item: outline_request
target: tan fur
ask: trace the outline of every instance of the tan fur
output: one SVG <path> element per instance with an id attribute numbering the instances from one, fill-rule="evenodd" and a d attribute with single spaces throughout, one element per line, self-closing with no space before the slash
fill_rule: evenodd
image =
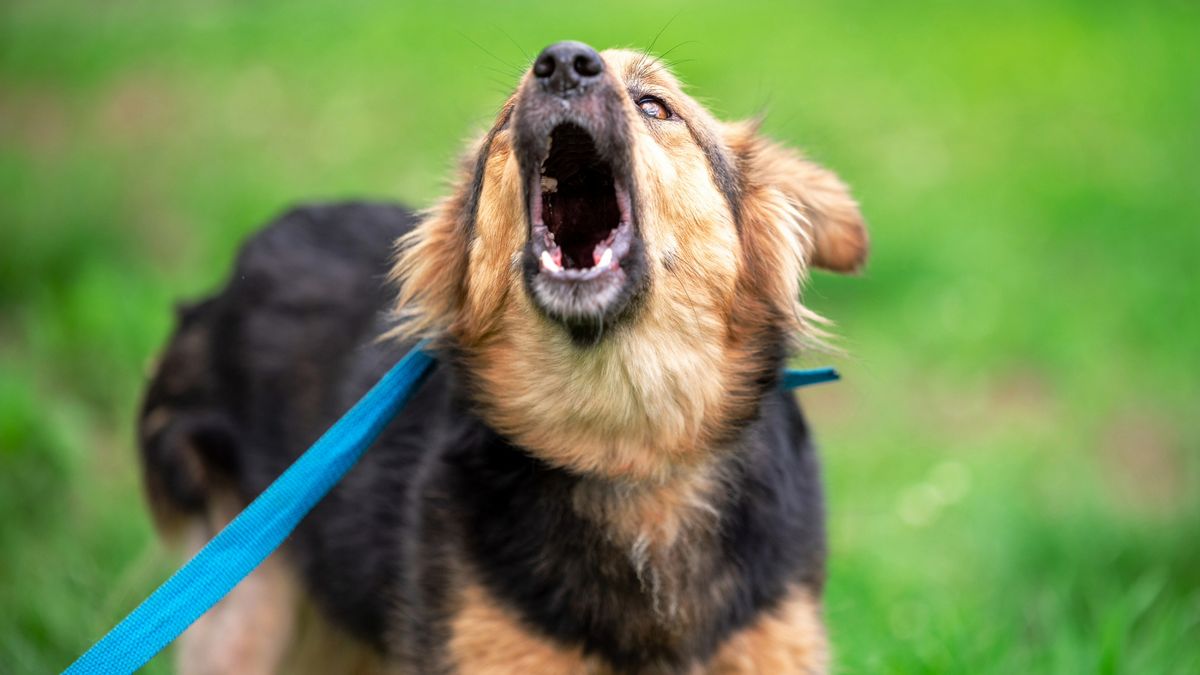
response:
<path id="1" fill-rule="evenodd" d="M 708 466 L 666 483 L 611 482 L 606 480 L 581 481 L 574 489 L 572 504 L 576 512 L 607 531 L 610 539 L 624 550 L 644 589 L 651 598 L 657 621 L 674 634 L 683 634 L 692 626 L 704 624 L 710 618 L 704 612 L 716 606 L 722 606 L 733 590 L 732 579 L 713 570 L 711 554 L 720 516 L 719 503 L 727 493 L 720 467 Z"/>
<path id="2" fill-rule="evenodd" d="M 580 647 L 558 644 L 528 628 L 477 584 L 464 585 L 459 597 L 460 608 L 452 621 L 449 648 L 452 666 L 466 675 L 568 675 L 606 675 L 613 671 L 599 660 L 584 655 Z M 821 623 L 819 605 L 805 589 L 794 587 L 775 610 L 759 618 L 757 622 L 728 638 L 708 663 L 695 665 L 687 670 L 694 675 L 820 675 L 828 672 L 829 657 L 827 640 Z"/>
<path id="3" fill-rule="evenodd" d="M 456 185 L 454 194 L 438 202 L 425 212 L 422 225 L 397 242 L 398 249 L 404 252 L 391 274 L 392 282 L 402 280 L 396 313 L 403 329 L 418 334 L 434 334 L 446 330 L 463 308 L 465 278 L 462 269 L 466 262 L 467 235 L 463 212 L 466 207 L 468 184 Z"/>
<path id="4" fill-rule="evenodd" d="M 720 648 L 707 670 L 714 675 L 744 675 L 759 674 L 782 675 L 820 675 L 828 672 L 829 654 L 827 639 L 821 622 L 819 605 L 808 591 L 798 587 L 793 589 L 776 610 L 763 616 L 753 625 L 732 636 Z"/>
<path id="5" fill-rule="evenodd" d="M 723 492 L 724 485 L 716 469 L 704 468 L 674 481 L 646 484 L 589 480 L 578 483 L 573 494 L 573 506 L 578 513 L 608 527 L 614 541 L 631 544 L 643 540 L 656 547 L 667 548 L 679 542 L 691 528 L 711 529 L 720 514 L 713 503 Z"/>
<path id="6" fill-rule="evenodd" d="M 581 648 L 559 646 L 533 632 L 491 598 L 479 585 L 468 584 L 460 591 L 460 608 L 452 620 L 449 648 L 450 659 L 457 672 L 473 675 L 601 675 L 608 672 L 598 662 L 583 655 Z"/>

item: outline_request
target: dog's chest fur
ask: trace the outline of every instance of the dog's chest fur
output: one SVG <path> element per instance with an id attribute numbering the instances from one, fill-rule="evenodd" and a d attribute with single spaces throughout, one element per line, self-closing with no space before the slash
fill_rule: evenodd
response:
<path id="1" fill-rule="evenodd" d="M 818 596 L 823 578 L 823 532 L 815 463 L 798 410 L 789 398 L 769 396 L 761 418 L 748 429 L 737 452 L 694 484 L 663 487 L 656 491 L 585 479 L 548 466 L 515 447 L 469 416 L 453 419 L 441 450 L 425 458 L 413 496 L 405 582 L 399 585 L 402 653 L 421 672 L 452 667 L 457 658 L 452 648 L 455 616 L 478 603 L 463 603 L 461 589 L 472 588 L 533 634 L 562 649 L 574 649 L 620 672 L 682 672 L 709 659 L 724 640 L 776 607 L 791 586 L 802 586 Z"/>

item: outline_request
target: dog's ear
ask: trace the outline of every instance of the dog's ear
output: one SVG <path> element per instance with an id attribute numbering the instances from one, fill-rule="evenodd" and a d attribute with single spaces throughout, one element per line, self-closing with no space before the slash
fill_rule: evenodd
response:
<path id="1" fill-rule="evenodd" d="M 446 334 L 476 334 L 486 326 L 489 316 L 487 312 L 467 312 L 466 307 L 470 302 L 467 276 L 473 238 L 477 235 L 474 221 L 484 186 L 484 179 L 498 134 L 507 124 L 513 108 L 511 97 L 490 131 L 470 147 L 463 157 L 451 194 L 425 212 L 421 222 L 397 242 L 396 262 L 388 279 L 400 289 L 394 315 L 397 324 L 385 337 L 439 337 Z"/>
<path id="2" fill-rule="evenodd" d="M 726 142 L 738 161 L 741 177 L 744 215 L 781 219 L 793 219 L 795 223 L 775 223 L 797 227 L 806 264 L 835 272 L 852 273 L 861 269 L 866 259 L 869 245 L 866 226 L 856 201 L 852 198 L 846 185 L 831 171 L 805 158 L 799 153 L 763 138 L 758 132 L 758 122 L 744 122 L 726 126 Z"/>
<path id="3" fill-rule="evenodd" d="M 397 325 L 386 337 L 438 337 L 462 327 L 467 301 L 467 277 L 474 216 L 480 197 L 488 157 L 495 132 L 504 125 L 511 110 L 511 101 L 491 131 L 471 147 L 463 157 L 451 194 L 423 213 L 421 222 L 397 242 L 396 262 L 388 279 L 400 288 L 394 315 Z"/>
<path id="4" fill-rule="evenodd" d="M 391 271 L 390 280 L 399 290 L 394 317 L 398 323 L 388 337 L 437 337 L 448 332 L 461 315 L 465 300 L 465 288 L 470 225 L 466 215 L 468 207 L 470 185 L 459 185 L 452 195 L 439 202 L 423 214 L 422 221 L 397 242 L 396 262 Z"/>

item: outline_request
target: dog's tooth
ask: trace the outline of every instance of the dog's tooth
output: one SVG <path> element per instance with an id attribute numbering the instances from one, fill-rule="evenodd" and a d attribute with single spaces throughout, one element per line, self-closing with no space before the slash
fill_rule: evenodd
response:
<path id="1" fill-rule="evenodd" d="M 549 251 L 542 251 L 540 258 L 541 264 L 543 268 L 552 271 L 561 271 L 561 266 L 554 260 Z"/>
<path id="2" fill-rule="evenodd" d="M 542 176 L 541 181 L 541 188 L 543 193 L 555 193 L 557 190 L 557 184 L 558 182 L 556 178 L 548 176 Z"/>
<path id="3" fill-rule="evenodd" d="M 612 248 L 605 247 L 605 248 L 598 261 L 597 266 L 602 268 L 607 267 L 611 264 L 613 256 Z"/>

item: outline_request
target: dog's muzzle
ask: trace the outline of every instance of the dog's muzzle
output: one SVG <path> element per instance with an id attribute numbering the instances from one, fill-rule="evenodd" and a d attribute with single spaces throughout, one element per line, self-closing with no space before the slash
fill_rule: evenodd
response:
<path id="1" fill-rule="evenodd" d="M 523 259 L 526 287 L 535 305 L 547 316 L 566 325 L 574 336 L 590 336 L 624 317 L 646 283 L 644 255 L 636 217 L 636 192 L 633 178 L 630 124 L 631 102 L 617 78 L 607 70 L 602 58 L 593 48 L 578 42 L 560 42 L 542 50 L 517 100 L 513 118 L 515 147 L 522 173 L 529 230 Z"/>

